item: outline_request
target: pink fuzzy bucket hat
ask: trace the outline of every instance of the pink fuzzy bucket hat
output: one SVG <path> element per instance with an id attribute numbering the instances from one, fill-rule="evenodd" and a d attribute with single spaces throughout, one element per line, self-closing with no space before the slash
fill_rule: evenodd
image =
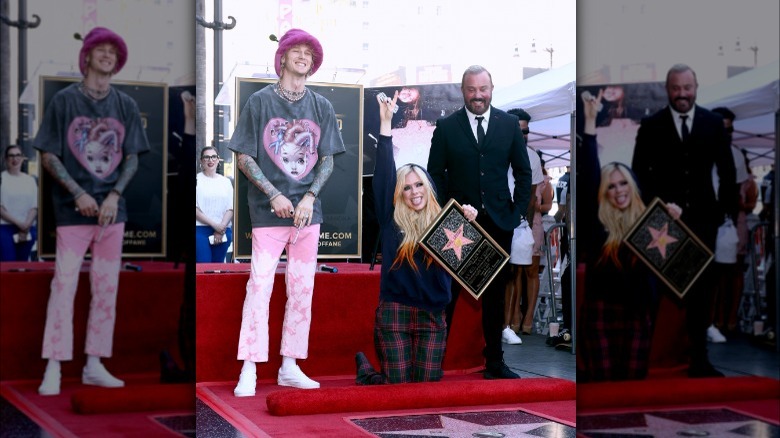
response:
<path id="1" fill-rule="evenodd" d="M 309 46 L 313 52 L 314 57 L 311 74 L 316 73 L 323 61 L 323 50 L 319 41 L 312 35 L 300 29 L 289 29 L 279 40 L 279 46 L 275 55 L 275 68 L 277 76 L 281 76 L 281 59 L 288 50 L 294 46 L 301 44 L 305 44 Z"/>
<path id="2" fill-rule="evenodd" d="M 108 29 L 103 27 L 94 27 L 83 39 L 83 44 L 79 56 L 79 67 L 82 75 L 86 75 L 87 65 L 87 57 L 93 48 L 104 43 L 109 43 L 116 47 L 117 53 L 117 61 L 114 72 L 117 73 L 122 69 L 126 62 L 128 55 L 128 50 L 125 42 L 119 35 Z"/>

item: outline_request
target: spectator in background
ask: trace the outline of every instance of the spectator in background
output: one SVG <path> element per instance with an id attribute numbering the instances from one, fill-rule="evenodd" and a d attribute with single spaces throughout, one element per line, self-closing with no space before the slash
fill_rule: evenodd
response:
<path id="1" fill-rule="evenodd" d="M 734 263 L 725 263 L 716 261 L 716 294 L 713 304 L 711 320 L 711 324 L 707 330 L 707 340 L 714 343 L 722 343 L 728 341 L 724 333 L 733 332 L 737 330 L 739 305 L 744 287 L 745 257 L 747 253 L 748 235 L 747 216 L 756 206 L 758 194 L 758 188 L 754 178 L 749 168 L 749 163 L 744 154 L 731 140 L 734 129 L 733 125 L 736 115 L 726 107 L 718 107 L 711 111 L 723 116 L 723 124 L 729 139 L 736 172 L 736 190 L 739 195 L 739 209 L 734 225 L 736 229 L 738 239 L 733 247 L 735 256 Z M 717 167 L 713 167 L 713 180 L 716 191 L 719 183 L 717 175 Z M 719 248 L 724 240 L 719 240 Z"/>
<path id="2" fill-rule="evenodd" d="M 218 173 L 219 157 L 214 147 L 208 146 L 201 150 L 200 160 L 201 172 L 196 175 L 196 263 L 221 263 L 225 261 L 225 256 L 233 236 L 231 225 L 233 216 L 233 187 L 231 181 L 226 177 Z"/>
<path id="3" fill-rule="evenodd" d="M 531 117 L 526 111 L 520 108 L 515 108 L 506 112 L 518 117 L 518 123 L 526 143 L 526 150 L 531 168 L 531 179 L 530 200 L 525 213 L 530 222 L 520 224 L 514 233 L 510 261 L 511 270 L 510 279 L 507 283 L 505 295 L 504 328 L 502 332 L 502 342 L 512 345 L 521 344 L 522 340 L 518 335 L 521 331 L 526 334 L 530 334 L 533 328 L 533 314 L 534 306 L 539 289 L 539 279 L 540 247 L 539 234 L 540 230 L 543 237 L 544 232 L 541 228 L 541 216 L 539 216 L 539 226 L 535 223 L 537 203 L 537 186 L 545 181 L 545 177 L 539 155 L 528 145 L 529 125 Z M 530 258 L 515 252 L 520 251 L 525 251 L 526 247 L 518 242 L 522 235 L 520 231 L 524 227 L 531 227 L 534 243 L 530 250 Z M 511 186 L 514 181 L 511 169 L 508 169 L 508 178 Z"/>
<path id="4" fill-rule="evenodd" d="M 760 189 L 763 207 L 759 215 L 760 220 L 770 223 L 766 228 L 764 246 L 766 249 L 766 265 L 764 269 L 766 273 L 766 282 L 767 320 L 765 326 L 767 327 L 765 335 L 767 340 L 773 343 L 777 343 L 777 337 L 775 331 L 777 320 L 776 310 L 778 295 L 776 272 L 777 261 L 775 244 L 774 225 L 776 219 L 775 214 L 775 203 L 777 199 L 775 180 L 775 174 L 776 170 L 772 164 L 772 168 L 764 177 Z"/>
<path id="5" fill-rule="evenodd" d="M 5 150 L 4 156 L 6 168 L 0 176 L 0 261 L 28 261 L 34 244 L 37 238 L 37 230 L 36 223 L 38 207 L 38 190 L 36 180 L 31 176 L 21 171 L 22 165 L 26 158 L 19 147 L 15 145 L 9 145 Z"/>
<path id="6" fill-rule="evenodd" d="M 563 223 L 570 219 L 566 217 L 568 211 L 567 208 L 567 196 L 570 179 L 570 166 L 566 166 L 566 172 L 559 178 L 555 189 L 556 193 L 557 209 L 555 215 L 555 223 Z M 569 232 L 568 227 L 564 227 L 561 232 L 560 247 L 561 264 L 563 264 L 563 259 L 569 256 Z"/>
<path id="7" fill-rule="evenodd" d="M 775 194 L 774 188 L 775 170 L 773 164 L 771 170 L 766 174 L 762 180 L 760 190 L 762 206 L 762 210 L 759 214 L 759 219 L 763 221 L 774 222 L 774 216 Z"/>

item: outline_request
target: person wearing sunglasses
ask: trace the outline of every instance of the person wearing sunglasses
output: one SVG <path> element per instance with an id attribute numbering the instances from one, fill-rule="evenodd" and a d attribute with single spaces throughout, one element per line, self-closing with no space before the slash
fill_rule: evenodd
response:
<path id="1" fill-rule="evenodd" d="M 196 177 L 196 263 L 221 263 L 225 261 L 226 254 L 232 240 L 232 230 L 231 226 L 233 215 L 233 187 L 231 181 L 226 177 L 218 173 L 219 157 L 214 147 L 208 146 L 202 149 L 200 159 L 201 170 Z"/>
<path id="2" fill-rule="evenodd" d="M 29 261 L 32 247 L 37 237 L 37 229 L 35 225 L 38 207 L 37 184 L 33 177 L 21 171 L 25 157 L 18 145 L 9 145 L 6 149 L 4 154 L 6 168 L 0 176 L 0 261 Z"/>

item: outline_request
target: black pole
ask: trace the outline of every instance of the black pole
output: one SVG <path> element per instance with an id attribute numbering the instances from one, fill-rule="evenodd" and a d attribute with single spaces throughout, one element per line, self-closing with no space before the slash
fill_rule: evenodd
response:
<path id="1" fill-rule="evenodd" d="M 214 30 L 214 97 L 215 100 L 223 84 L 222 66 L 223 62 L 222 29 L 216 27 Z M 213 124 L 214 134 L 213 145 L 220 155 L 224 155 L 222 147 L 225 135 L 223 126 L 224 116 L 221 106 L 215 105 L 214 107 Z M 214 23 L 221 22 L 222 12 L 222 4 L 221 0 L 214 0 Z"/>
<path id="2" fill-rule="evenodd" d="M 231 29 L 235 27 L 236 21 L 233 16 L 228 16 L 230 23 L 221 22 L 222 8 L 221 0 L 214 0 L 214 22 L 206 22 L 201 16 L 196 16 L 196 21 L 202 26 L 214 30 L 214 99 L 217 96 L 223 84 L 222 69 L 222 31 Z M 214 127 L 213 147 L 215 147 L 219 154 L 223 155 L 223 146 L 225 133 L 223 128 L 225 113 L 221 107 L 215 105 L 213 119 Z"/>
<path id="3" fill-rule="evenodd" d="M 775 151 L 774 178 L 772 191 L 773 203 L 773 222 L 769 225 L 773 231 L 774 243 L 773 258 L 774 280 L 774 284 L 769 286 L 773 286 L 775 290 L 766 290 L 765 294 L 774 294 L 775 298 L 774 321 L 775 325 L 774 329 L 775 339 L 774 338 L 776 352 L 780 353 L 780 339 L 777 338 L 780 333 L 780 293 L 778 290 L 778 282 L 780 282 L 780 263 L 778 263 L 778 256 L 780 253 L 780 192 L 777 191 L 780 186 L 780 138 L 776 134 L 780 128 L 780 111 L 775 111 Z"/>
<path id="4" fill-rule="evenodd" d="M 29 105 L 21 103 L 19 98 L 18 111 L 17 145 L 19 145 L 25 155 L 30 156 L 31 151 L 28 151 L 30 141 L 31 113 Z M 27 31 L 25 26 L 20 26 L 18 34 L 18 49 L 19 53 L 18 74 L 18 95 L 20 99 L 22 94 L 27 84 Z M 18 13 L 18 22 L 23 23 L 26 18 L 26 0 L 19 0 Z"/>
<path id="5" fill-rule="evenodd" d="M 19 59 L 18 66 L 18 101 L 27 84 L 27 28 L 37 28 L 41 21 L 38 15 L 33 14 L 34 21 L 30 22 L 26 20 L 27 11 L 26 4 L 26 0 L 19 0 L 18 5 L 18 21 L 12 21 L 6 16 L 0 16 L 0 20 L 9 26 L 15 27 L 19 29 L 18 40 Z M 24 104 L 18 102 L 18 129 L 16 144 L 20 147 L 25 155 L 30 157 L 32 154 L 30 143 L 30 136 L 32 124 L 32 105 Z"/>

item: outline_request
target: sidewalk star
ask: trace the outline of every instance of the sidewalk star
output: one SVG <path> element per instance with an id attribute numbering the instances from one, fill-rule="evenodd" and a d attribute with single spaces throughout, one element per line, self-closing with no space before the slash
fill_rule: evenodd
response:
<path id="1" fill-rule="evenodd" d="M 463 229 L 464 225 L 462 223 L 457 230 L 449 230 L 444 227 L 444 231 L 447 235 L 448 241 L 442 249 L 442 251 L 450 249 L 454 251 L 456 256 L 458 260 L 461 260 L 462 254 L 462 250 L 463 246 L 473 243 L 473 241 L 467 238 L 463 234 Z"/>

